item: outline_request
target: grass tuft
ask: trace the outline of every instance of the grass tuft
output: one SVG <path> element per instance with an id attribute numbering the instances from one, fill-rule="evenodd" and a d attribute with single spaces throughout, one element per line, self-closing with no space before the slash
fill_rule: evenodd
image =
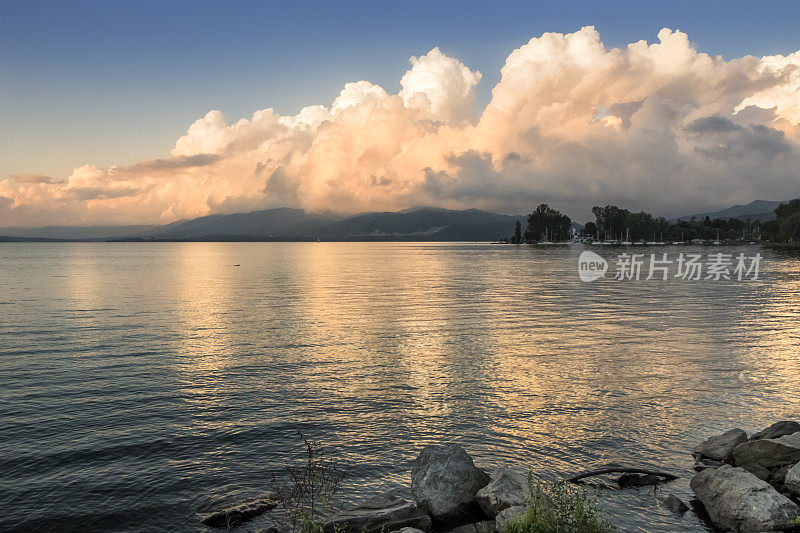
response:
<path id="1" fill-rule="evenodd" d="M 520 517 L 507 523 L 503 533 L 605 533 L 615 531 L 614 526 L 602 517 L 596 499 L 590 497 L 586 490 L 565 482 L 547 482 L 535 481 L 529 474 L 529 485 L 531 496 L 525 512 Z"/>

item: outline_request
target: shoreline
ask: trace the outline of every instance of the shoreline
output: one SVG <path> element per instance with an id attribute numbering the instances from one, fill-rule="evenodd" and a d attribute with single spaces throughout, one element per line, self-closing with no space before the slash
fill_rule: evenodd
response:
<path id="1" fill-rule="evenodd" d="M 290 493 L 276 488 L 269 496 L 249 501 L 201 517 L 201 522 L 211 528 L 233 530 L 264 513 L 277 513 L 263 533 L 510 533 L 551 530 L 602 533 L 615 530 L 614 516 L 599 509 L 587 490 L 623 490 L 660 486 L 668 488 L 670 483 L 687 476 L 665 471 L 615 465 L 596 469 L 554 482 L 541 482 L 532 471 L 526 475 L 511 465 L 503 464 L 489 472 L 475 465 L 472 457 L 459 444 L 426 445 L 413 462 L 410 474 L 410 498 L 399 497 L 393 493 L 379 494 L 339 510 L 302 507 L 302 500 L 292 501 Z M 660 506 L 677 515 L 692 513 L 710 530 L 741 532 L 800 531 L 800 422 L 780 421 L 750 436 L 738 427 L 710 437 L 690 451 L 695 462 L 690 484 L 694 497 L 688 502 L 670 492 L 658 501 Z M 317 455 L 313 442 L 306 440 L 309 456 L 308 469 L 293 469 L 294 480 L 333 480 L 331 468 L 336 465 Z M 324 481 L 318 495 L 324 495 Z M 585 483 L 591 479 L 600 483 Z"/>

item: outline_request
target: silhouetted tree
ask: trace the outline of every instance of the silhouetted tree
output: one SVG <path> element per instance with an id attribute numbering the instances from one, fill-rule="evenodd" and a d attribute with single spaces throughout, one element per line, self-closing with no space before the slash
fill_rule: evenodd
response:
<path id="1" fill-rule="evenodd" d="M 779 205 L 774 211 L 776 218 L 763 224 L 763 229 L 766 237 L 773 241 L 782 242 L 800 242 L 800 199 L 796 199 L 784 204 Z"/>
<path id="2" fill-rule="evenodd" d="M 518 244 L 522 242 L 522 231 L 521 222 L 517 221 L 515 225 L 514 237 L 513 237 L 512 241 L 514 244 Z"/>
<path id="3" fill-rule="evenodd" d="M 630 214 L 628 210 L 611 205 L 603 207 L 596 206 L 591 209 L 596 218 L 596 225 L 600 230 L 603 240 L 623 238 Z"/>
<path id="4" fill-rule="evenodd" d="M 540 204 L 528 217 L 528 225 L 525 231 L 525 240 L 528 242 L 537 242 L 549 239 L 559 241 L 568 240 L 571 226 L 571 219 L 567 216 L 554 209 L 550 208 L 547 204 Z"/>
<path id="5" fill-rule="evenodd" d="M 598 238 L 598 229 L 596 223 L 594 222 L 588 221 L 584 227 L 584 233 L 588 235 L 593 238 Z"/>

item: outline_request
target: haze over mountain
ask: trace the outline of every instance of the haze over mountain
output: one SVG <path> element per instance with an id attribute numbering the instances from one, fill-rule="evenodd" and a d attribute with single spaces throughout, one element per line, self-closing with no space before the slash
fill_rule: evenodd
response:
<path id="1" fill-rule="evenodd" d="M 0 227 L 0 237 L 13 237 L 21 239 L 87 240 L 103 240 L 132 235 L 138 235 L 156 230 L 160 225 L 131 225 L 129 226 L 53 226 L 31 227 Z"/>
<path id="2" fill-rule="evenodd" d="M 683 220 L 690 220 L 693 218 L 700 220 L 707 216 L 711 219 L 725 219 L 734 218 L 738 219 L 764 222 L 775 218 L 774 210 L 782 203 L 787 203 L 787 201 L 774 201 L 757 200 L 745 205 L 735 205 L 728 208 L 716 211 L 695 214 L 677 217 L 671 219 L 672 221 Z"/>
<path id="3" fill-rule="evenodd" d="M 415 207 L 396 212 L 371 212 L 348 216 L 330 212 L 310 213 L 300 209 L 280 208 L 222 215 L 211 215 L 188 220 L 180 220 L 165 225 L 8 227 L 0 229 L 0 236 L 10 240 L 54 239 L 59 240 L 117 240 L 121 239 L 152 240 L 317 240 L 339 241 L 346 240 L 415 240 L 446 241 L 492 241 L 512 235 L 516 221 L 526 224 L 526 215 L 505 215 L 474 209 L 454 210 L 432 207 Z M 757 200 L 745 205 L 736 205 L 718 211 L 675 217 L 671 221 L 695 219 L 735 218 L 765 221 L 774 218 L 774 209 L 783 202 Z M 581 229 L 583 225 L 573 222 L 573 227 Z"/>
<path id="4" fill-rule="evenodd" d="M 376 212 L 347 216 L 330 213 L 309 213 L 301 209 L 279 208 L 226 215 L 212 215 L 189 220 L 183 220 L 160 226 L 0 228 L 0 235 L 8 237 L 23 237 L 31 239 L 54 238 L 69 240 L 104 240 L 108 239 L 169 240 L 378 240 L 492 241 L 513 234 L 515 223 L 519 221 L 524 224 L 527 217 L 496 214 L 475 209 L 453 210 L 434 208 L 414 208 L 399 212 Z"/>

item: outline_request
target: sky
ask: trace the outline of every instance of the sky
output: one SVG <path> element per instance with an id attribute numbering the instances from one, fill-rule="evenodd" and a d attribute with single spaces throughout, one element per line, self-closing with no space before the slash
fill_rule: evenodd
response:
<path id="1" fill-rule="evenodd" d="M 0 226 L 20 225 L 170 222 L 180 218 L 285 205 L 350 212 L 429 205 L 523 213 L 543 200 L 581 219 L 594 204 L 614 202 L 664 215 L 723 207 L 733 202 L 800 197 L 799 167 L 800 73 L 800 2 L 517 2 L 401 3 L 45 2 L 0 2 Z"/>

